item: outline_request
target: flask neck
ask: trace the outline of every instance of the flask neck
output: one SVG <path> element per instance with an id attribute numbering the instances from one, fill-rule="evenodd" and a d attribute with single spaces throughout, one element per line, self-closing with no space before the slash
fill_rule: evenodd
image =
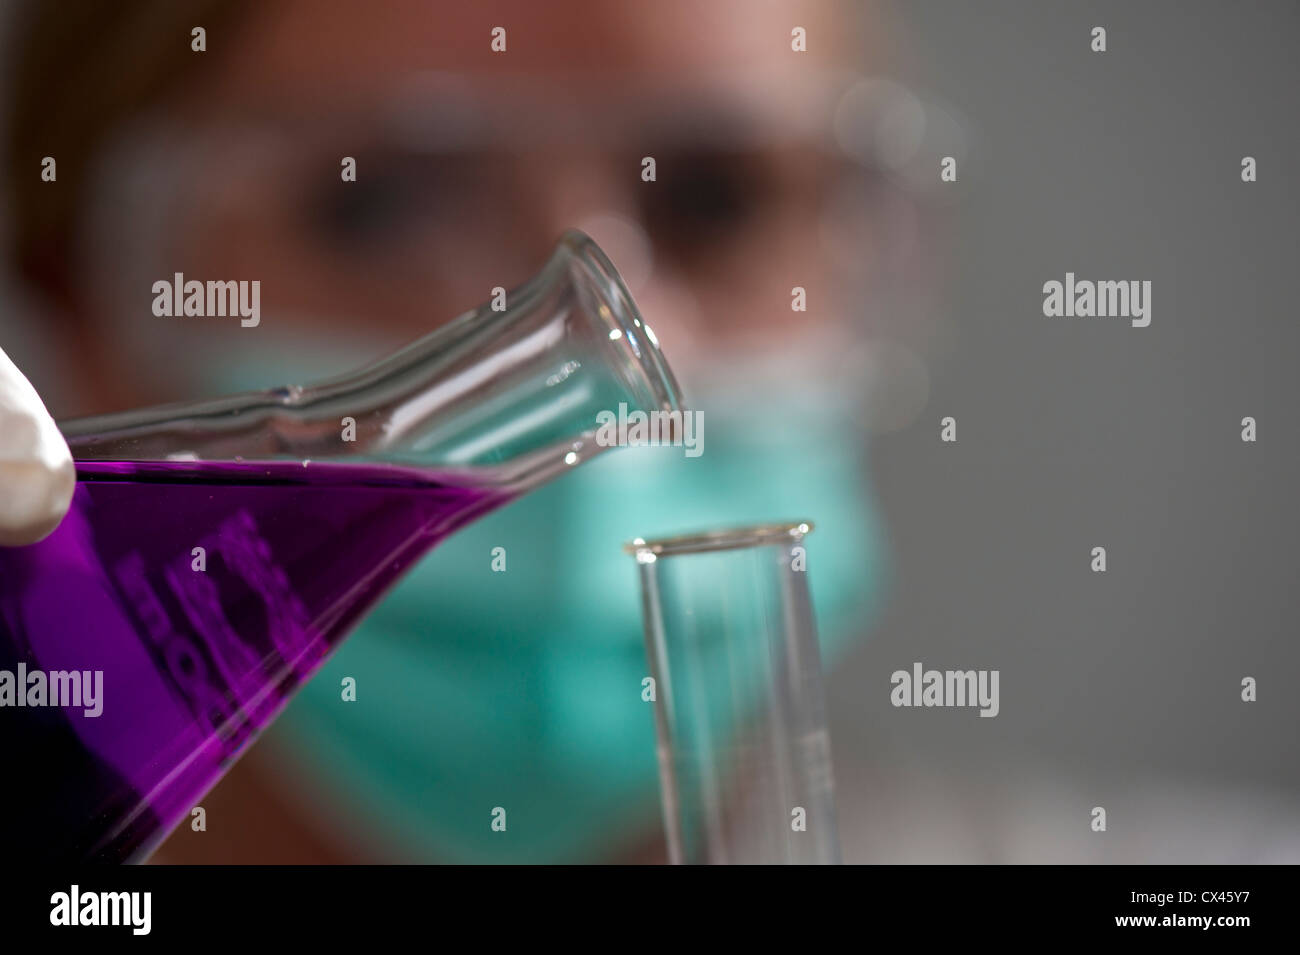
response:
<path id="1" fill-rule="evenodd" d="M 567 232 L 544 268 L 530 281 L 457 318 L 414 343 L 358 371 L 305 387 L 292 385 L 215 400 L 171 405 L 61 423 L 77 460 L 159 461 L 304 459 L 386 463 L 444 471 L 473 470 L 476 482 L 523 492 L 602 450 L 594 440 L 600 412 L 680 410 L 678 385 L 612 264 L 588 237 Z"/>

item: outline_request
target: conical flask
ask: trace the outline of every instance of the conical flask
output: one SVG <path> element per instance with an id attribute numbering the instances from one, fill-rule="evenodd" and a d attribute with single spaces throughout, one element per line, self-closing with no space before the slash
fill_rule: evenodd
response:
<path id="1" fill-rule="evenodd" d="M 596 453 L 597 413 L 626 406 L 650 412 L 678 410 L 678 389 L 654 339 L 609 261 L 587 237 L 569 232 L 538 276 L 499 301 L 463 315 L 400 351 L 356 373 L 320 383 L 61 423 L 77 463 L 78 483 L 70 513 L 51 536 L 29 547 L 0 549 L 0 751 L 13 772 L 0 792 L 0 841 L 11 858 L 26 861 L 130 861 L 143 859 L 198 801 L 389 587 L 428 550 L 464 524 L 536 487 Z"/>

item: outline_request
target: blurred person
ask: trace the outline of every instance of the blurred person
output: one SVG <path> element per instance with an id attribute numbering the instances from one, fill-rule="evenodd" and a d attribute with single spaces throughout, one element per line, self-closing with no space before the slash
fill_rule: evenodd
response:
<path id="1" fill-rule="evenodd" d="M 634 571 L 619 545 L 633 536 L 809 516 L 811 582 L 827 661 L 869 628 L 883 582 L 881 534 L 865 470 L 872 306 L 895 261 L 887 254 L 902 195 L 869 154 L 871 115 L 885 88 L 862 78 L 886 68 L 874 9 L 828 2 L 383 4 L 281 0 L 273 4 L 140 1 L 122 4 L 22 4 L 12 22 L 6 149 L 9 257 L 29 318 L 3 338 L 58 417 L 301 381 L 362 364 L 530 276 L 566 226 L 586 229 L 621 268 L 705 424 L 705 454 L 689 460 L 676 449 L 630 449 L 606 456 L 472 526 L 436 550 L 392 592 L 207 800 L 213 832 L 192 835 L 184 825 L 158 853 L 161 860 L 299 861 L 334 860 L 567 861 L 657 857 L 658 794 L 652 719 L 639 694 L 645 663 Z M 152 283 L 178 272 L 199 279 L 262 281 L 262 319 L 255 329 L 219 319 L 162 319 L 150 313 Z M 58 159 L 56 183 L 36 181 L 42 156 Z M 341 676 L 357 678 L 358 703 L 339 702 Z M 491 832 L 489 812 L 508 808 L 508 834 Z M 492 548 L 505 547 L 507 572 L 490 572 Z M 807 30 L 807 54 L 791 49 L 793 27 Z M 506 28 L 506 51 L 491 50 L 494 26 Z M 206 51 L 190 48 L 194 26 L 206 29 Z M 806 289 L 807 311 L 792 309 L 795 286 Z"/>

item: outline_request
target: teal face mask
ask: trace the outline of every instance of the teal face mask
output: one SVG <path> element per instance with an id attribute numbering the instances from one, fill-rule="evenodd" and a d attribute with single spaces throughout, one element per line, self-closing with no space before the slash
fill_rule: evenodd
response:
<path id="1" fill-rule="evenodd" d="M 626 540 L 686 530 L 810 517 L 817 527 L 808 540 L 808 567 L 825 663 L 870 626 L 882 579 L 879 531 L 866 480 L 863 440 L 852 413 L 829 388 L 817 395 L 800 385 L 800 400 L 758 410 L 732 399 L 700 400 L 706 419 L 704 454 L 688 459 L 680 448 L 630 448 L 609 452 L 453 536 L 422 562 L 362 624 L 278 721 L 267 737 L 330 793 L 320 808 L 383 844 L 385 855 L 411 861 L 560 862 L 609 857 L 651 839 L 659 826 L 657 765 L 651 706 L 640 698 L 646 670 L 635 565 L 620 549 Z M 356 702 L 341 701 L 342 678 L 356 678 Z M 505 809 L 506 831 L 491 828 L 496 808 Z"/>

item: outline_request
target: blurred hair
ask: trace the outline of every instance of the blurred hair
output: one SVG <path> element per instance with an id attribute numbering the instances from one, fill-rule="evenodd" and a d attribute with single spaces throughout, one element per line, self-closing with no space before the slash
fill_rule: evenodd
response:
<path id="1" fill-rule="evenodd" d="M 191 29 L 203 25 L 209 36 L 240 13 L 243 0 L 29 0 L 15 9 L 7 36 L 3 152 L 3 185 L 12 272 L 56 301 L 69 295 L 68 273 L 77 216 L 96 153 L 111 134 L 138 113 L 174 95 L 208 64 L 210 54 L 191 50 Z M 57 184 L 40 183 L 41 160 L 47 155 L 57 160 Z"/>

